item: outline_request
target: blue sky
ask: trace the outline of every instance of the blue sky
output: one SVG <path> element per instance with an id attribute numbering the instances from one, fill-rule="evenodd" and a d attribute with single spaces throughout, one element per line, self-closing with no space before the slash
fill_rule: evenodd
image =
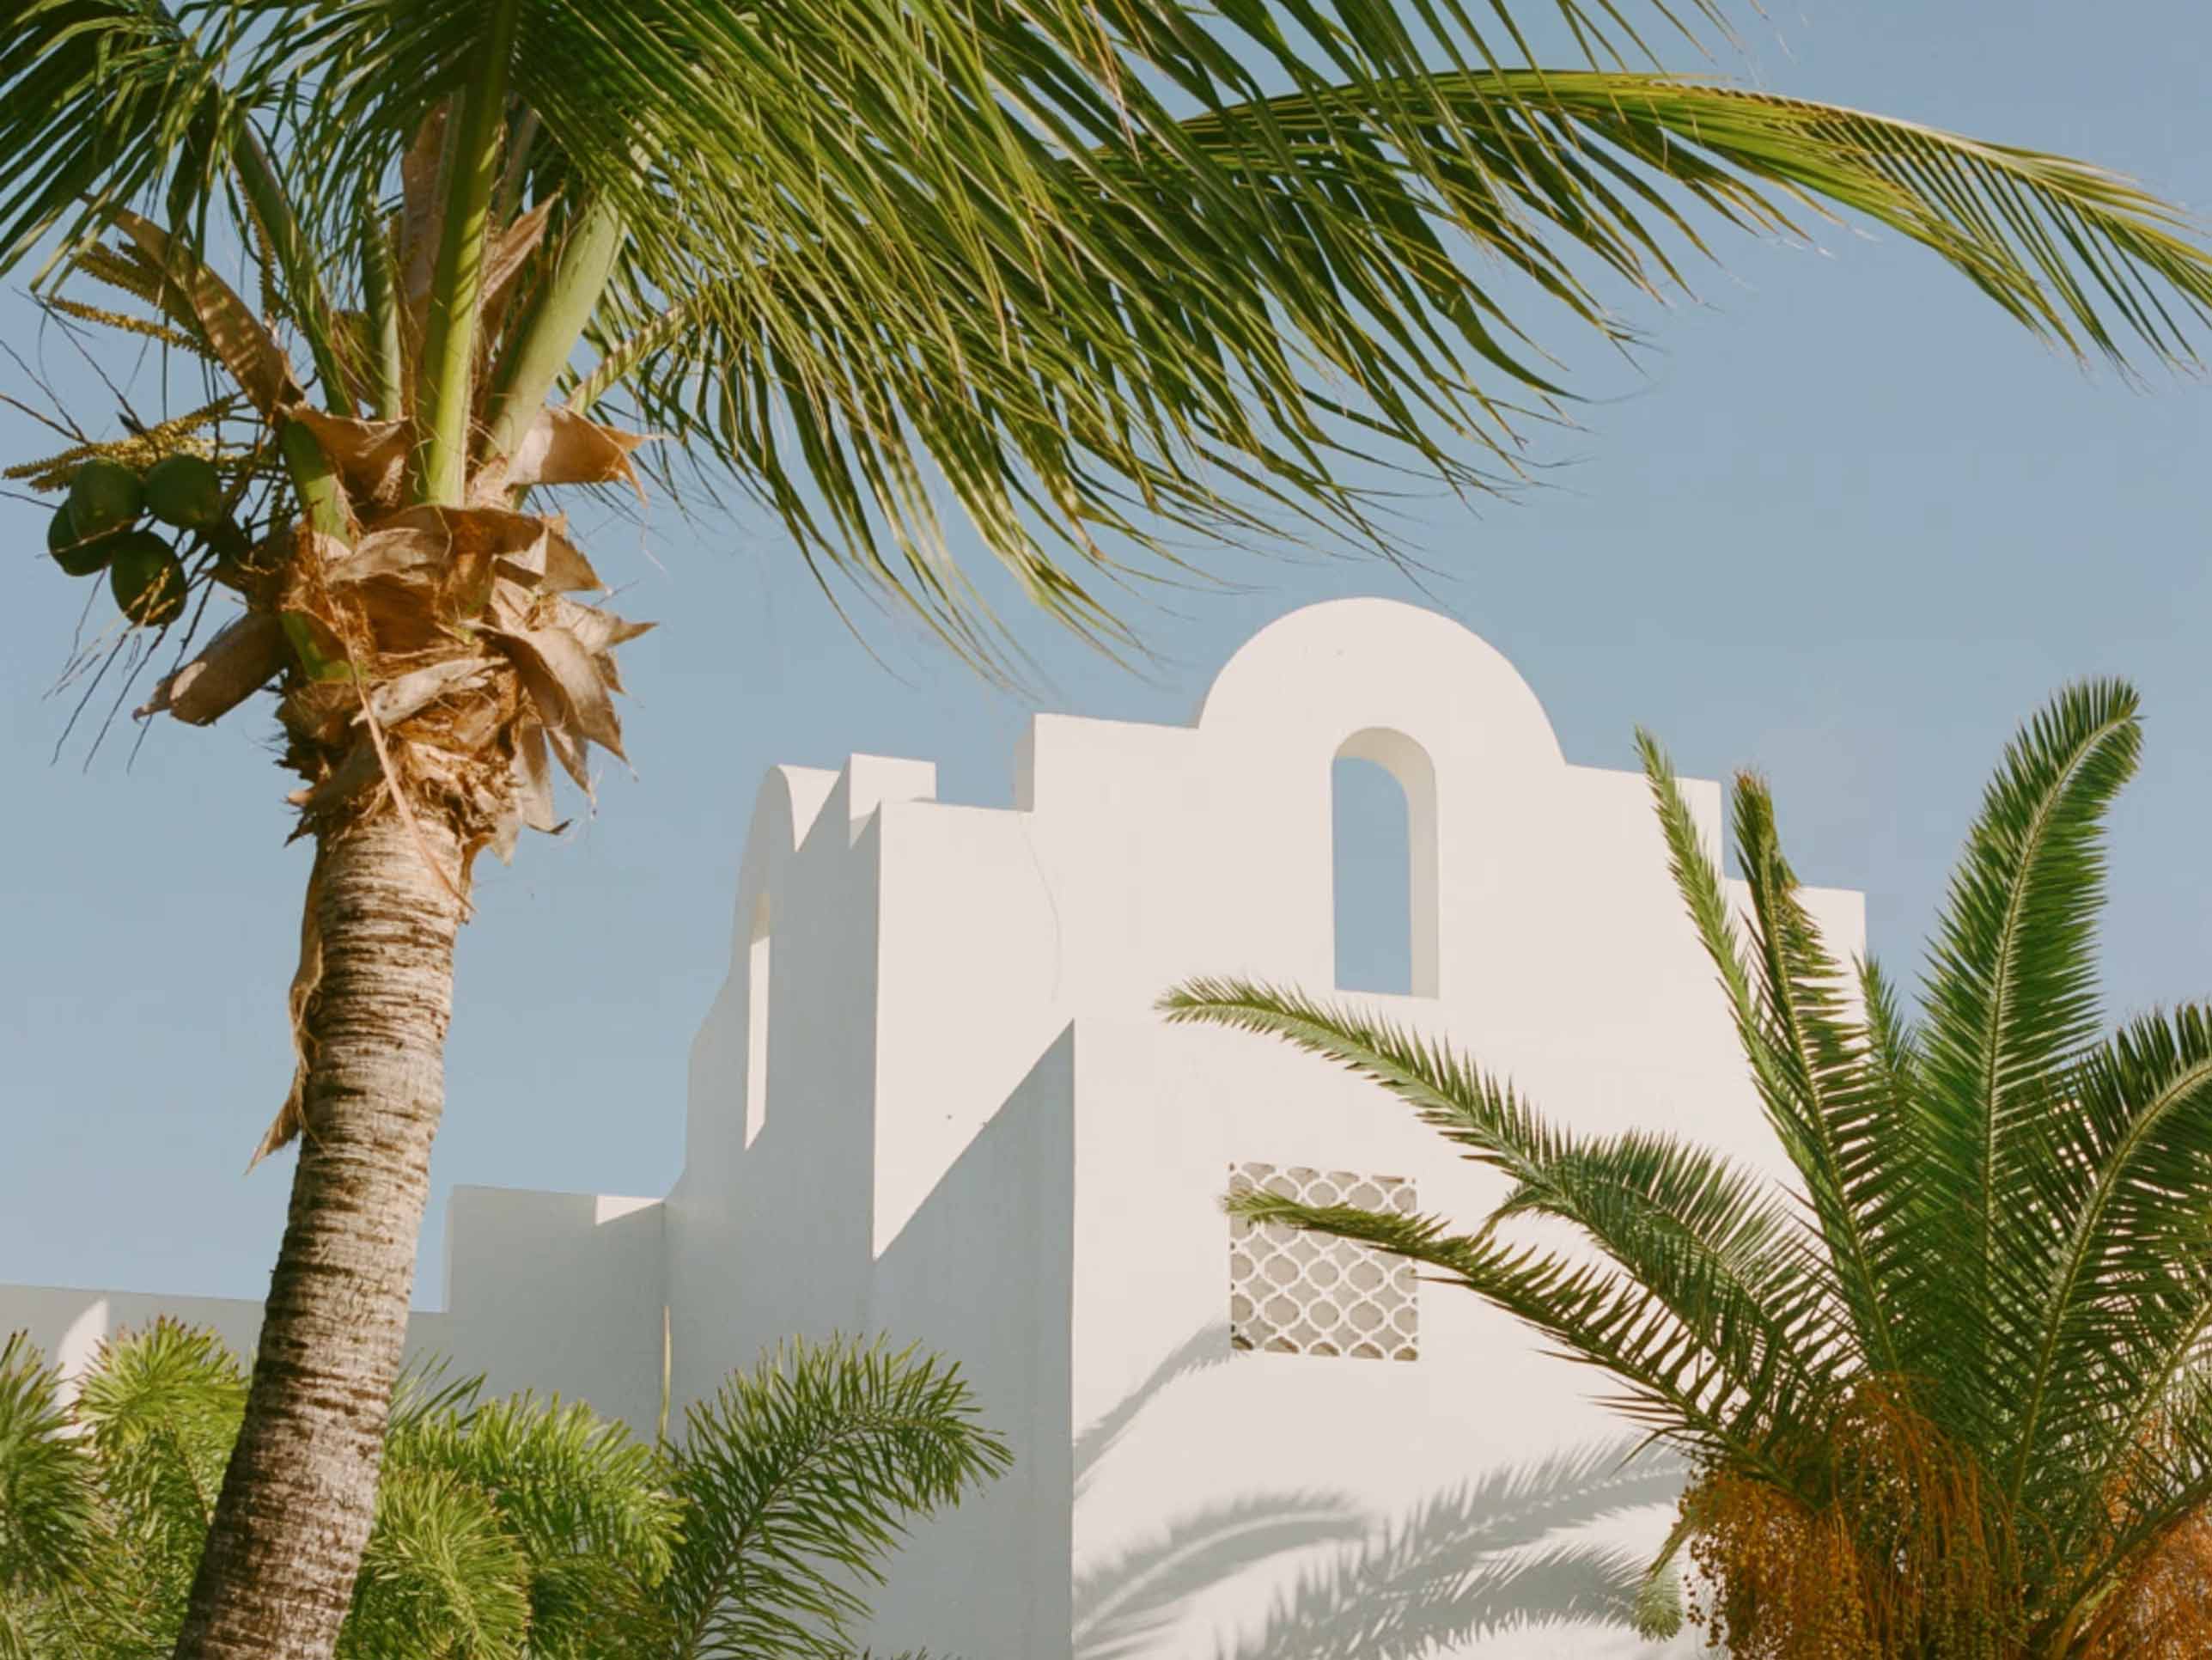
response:
<path id="1" fill-rule="evenodd" d="M 2041 350 L 1945 269 L 1896 240 L 1829 230 L 1819 251 L 1721 239 L 1729 271 L 1701 277 L 1701 304 L 1643 312 L 1656 348 L 1637 369 L 1590 358 L 1584 430 L 1551 440 L 1549 485 L 1508 505 L 1424 504 L 1408 540 L 1439 575 L 1427 597 L 1504 650 L 1545 699 L 1570 760 L 1628 766 L 1633 725 L 1650 724 L 1696 774 L 1752 762 L 1772 777 L 1794 857 L 1807 880 L 1866 888 L 1876 949 L 1909 972 L 1984 776 L 2011 728 L 2068 677 L 2124 673 L 2145 693 L 2148 749 L 2117 822 L 2105 984 L 2114 1011 L 2212 994 L 2204 826 L 2212 817 L 2212 387 L 2160 375 L 2137 390 Z M 50 764 L 66 707 L 47 698 L 83 597 L 44 559 L 38 512 L 0 501 L 14 565 L 0 634 L 0 1280 L 259 1296 L 283 1221 L 286 1169 L 242 1169 L 289 1076 L 283 1012 L 307 855 L 293 845 L 265 719 L 154 730 L 126 769 L 127 742 L 83 765 L 81 742 Z M 774 529 L 754 517 L 687 527 L 662 503 L 643 533 L 610 526 L 593 545 L 600 568 L 631 587 L 621 608 L 665 624 L 625 653 L 635 777 L 609 777 L 596 818 L 484 875 L 460 959 L 448 1102 L 417 1300 L 439 1297 L 443 1196 L 456 1181 L 657 1194 L 679 1169 L 686 1047 L 725 971 L 738 844 L 761 771 L 777 760 L 834 766 L 850 751 L 935 758 L 945 798 L 1002 804 L 1027 700 L 994 693 L 893 629 L 872 632 L 894 675 L 844 632 Z M 2053 0 L 1811 0 L 1748 25 L 1754 82 L 2107 162 L 2201 210 L 2212 209 L 2212 22 L 2195 0 L 2115 0 L 2095 13 Z M 1137 615 L 1164 660 L 1143 680 L 1044 638 L 1051 707 L 1126 719 L 1184 720 L 1218 663 L 1257 626 L 1300 602 L 1354 592 L 1423 597 L 1374 564 L 1234 561 L 1245 592 L 1162 595 Z M 27 346 L 29 308 L 7 296 L 0 331 Z M 0 446 L 34 454 L 27 424 L 8 418 Z"/>

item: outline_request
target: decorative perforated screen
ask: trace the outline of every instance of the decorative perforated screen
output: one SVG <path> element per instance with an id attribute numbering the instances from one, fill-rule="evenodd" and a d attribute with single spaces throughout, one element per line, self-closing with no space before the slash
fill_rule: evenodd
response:
<path id="1" fill-rule="evenodd" d="M 1417 1286 L 1412 1264 L 1365 1246 L 1271 1224 L 1230 1218 L 1230 1341 L 1238 1349 L 1321 1356 L 1412 1360 L 1417 1358 Z M 1417 1207 L 1411 1180 L 1246 1162 L 1229 1167 L 1232 1192 L 1262 1188 L 1313 1205 L 1342 1205 L 1411 1215 Z"/>

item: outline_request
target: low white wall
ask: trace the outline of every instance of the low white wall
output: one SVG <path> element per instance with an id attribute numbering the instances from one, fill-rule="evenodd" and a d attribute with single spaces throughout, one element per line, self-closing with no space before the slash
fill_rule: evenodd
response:
<path id="1" fill-rule="evenodd" d="M 649 1434 L 658 1411 L 661 1373 L 662 1210 L 657 1200 L 464 1187 L 454 1191 L 448 1210 L 448 1308 L 411 1312 L 405 1347 L 410 1361 L 442 1359 L 452 1377 L 482 1374 L 492 1395 L 530 1390 L 584 1401 Z M 70 1376 L 82 1370 L 105 1337 L 164 1317 L 214 1331 L 244 1359 L 257 1344 L 263 1309 L 258 1301 L 171 1296 L 155 1292 L 0 1285 L 0 1335 L 20 1331 Z"/>
<path id="2" fill-rule="evenodd" d="M 164 1316 L 193 1326 L 209 1327 L 241 1356 L 250 1355 L 258 1338 L 262 1306 L 242 1299 L 162 1297 L 157 1294 L 21 1285 L 0 1285 L 0 1335 L 24 1333 L 46 1358 L 72 1377 L 87 1367 L 101 1341 L 122 1330 L 143 1327 Z"/>
<path id="3" fill-rule="evenodd" d="M 465 1187 L 454 1191 L 448 1224 L 448 1309 L 431 1332 L 416 1334 L 423 1315 L 411 1323 L 411 1346 L 442 1343 L 458 1373 L 482 1373 L 493 1395 L 529 1390 L 588 1402 L 600 1414 L 625 1419 L 640 1433 L 651 1434 L 661 1401 L 665 1291 L 663 1207 L 658 1200 L 610 1195 L 557 1193 Z"/>

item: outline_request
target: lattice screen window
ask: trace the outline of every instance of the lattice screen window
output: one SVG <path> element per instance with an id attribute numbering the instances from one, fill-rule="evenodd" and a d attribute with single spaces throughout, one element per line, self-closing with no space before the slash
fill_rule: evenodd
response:
<path id="1" fill-rule="evenodd" d="M 1270 1224 L 1231 1218 L 1229 1242 L 1231 1340 L 1234 1348 L 1307 1355 L 1410 1360 L 1417 1358 L 1417 1288 L 1413 1265 L 1369 1247 Z M 1261 1187 L 1312 1205 L 1343 1205 L 1411 1215 L 1417 1207 L 1411 1180 L 1247 1162 L 1229 1167 L 1232 1192 Z"/>

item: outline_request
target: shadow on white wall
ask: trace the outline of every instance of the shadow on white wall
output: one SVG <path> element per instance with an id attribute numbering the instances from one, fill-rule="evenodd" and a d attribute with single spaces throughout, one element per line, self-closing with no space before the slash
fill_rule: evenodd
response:
<path id="1" fill-rule="evenodd" d="M 1216 1641 L 1214 1660 L 1422 1660 L 1504 1633 L 1594 1625 L 1632 1635 L 1632 1611 L 1645 1560 L 1583 1536 L 1584 1530 L 1626 1512 L 1674 1503 L 1685 1474 L 1680 1460 L 1630 1437 L 1593 1443 L 1490 1470 L 1440 1490 L 1398 1517 L 1376 1517 L 1344 1493 L 1289 1489 L 1246 1494 L 1174 1517 L 1154 1535 L 1078 1575 L 1073 1589 L 1073 1660 L 1130 1660 L 1161 1654 L 1195 1602 L 1213 1587 L 1296 1552 L 1308 1559 L 1258 1624 Z M 1079 1506 L 1091 1479 L 1152 1401 L 1185 1376 L 1236 1361 L 1223 1326 L 1200 1329 L 1076 1438 L 1075 1494 Z"/>

